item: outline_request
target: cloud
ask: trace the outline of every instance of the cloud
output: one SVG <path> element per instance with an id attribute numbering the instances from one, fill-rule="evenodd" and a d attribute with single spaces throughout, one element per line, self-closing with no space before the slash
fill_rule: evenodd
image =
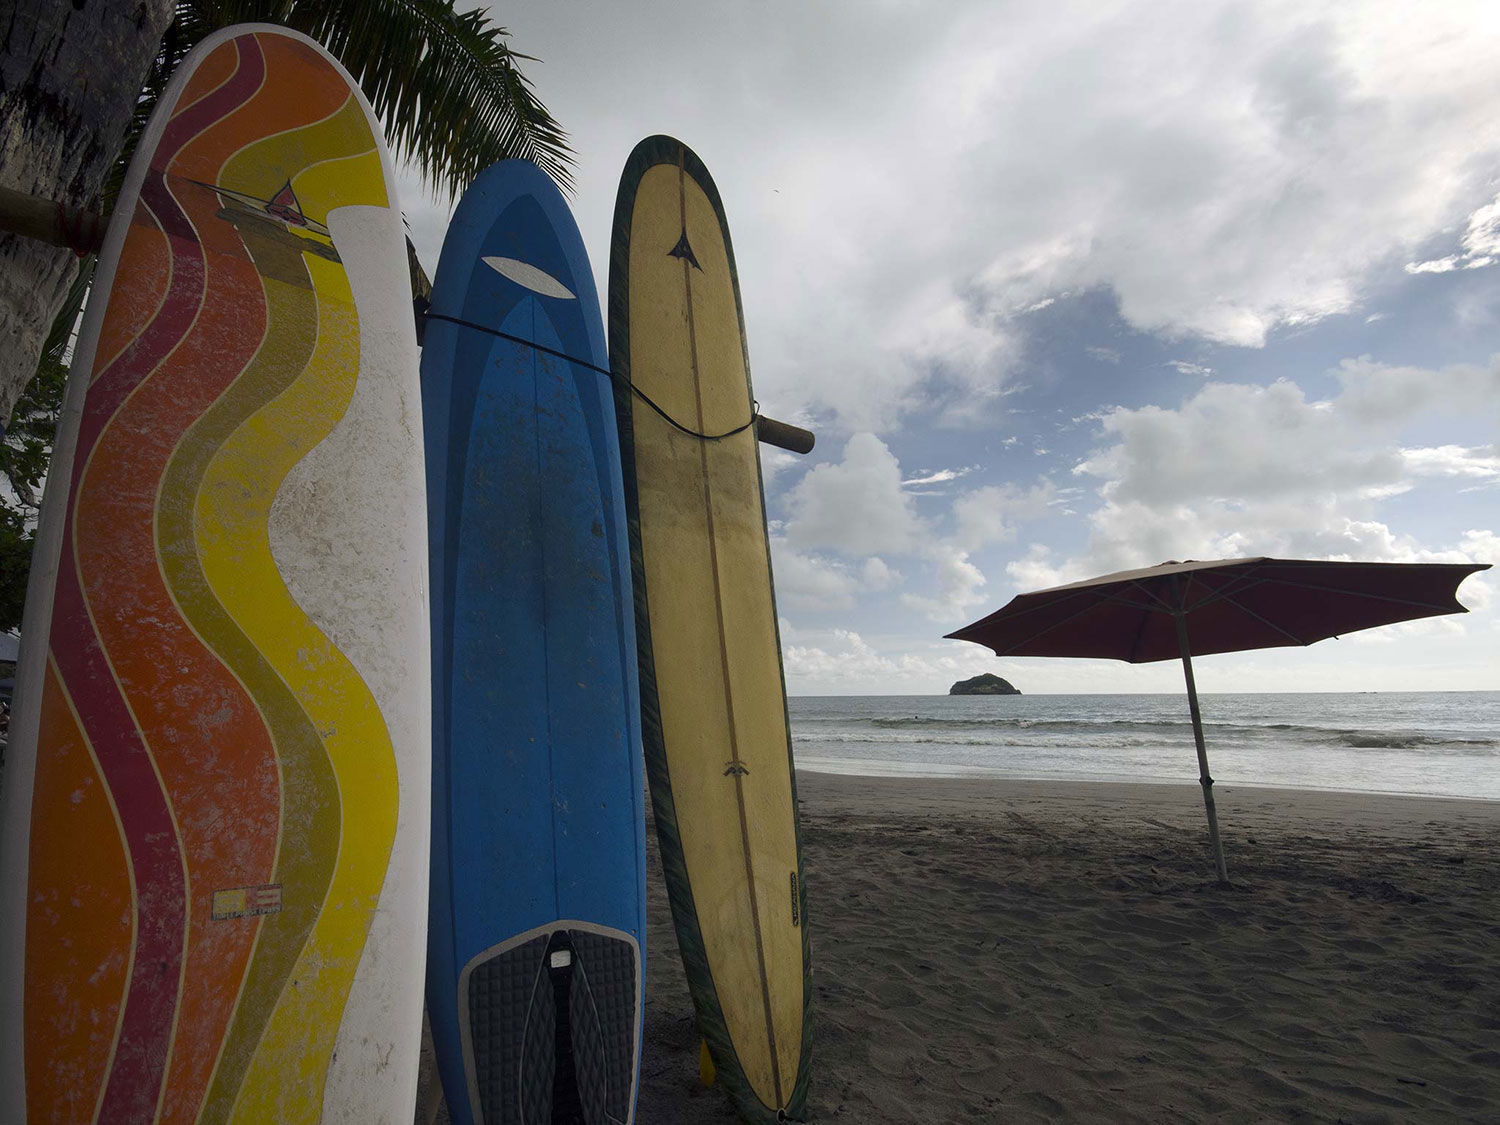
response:
<path id="1" fill-rule="evenodd" d="M 1468 269 L 1483 268 L 1493 264 L 1500 253 L 1500 194 L 1494 200 L 1472 212 L 1468 219 L 1467 228 L 1461 240 L 1462 252 L 1439 259 L 1408 263 L 1405 268 L 1408 273 L 1439 273 L 1461 268 Z"/>
<path id="2" fill-rule="evenodd" d="M 882 591 L 889 588 L 900 580 L 901 575 L 878 557 L 872 557 L 866 560 L 860 572 L 860 579 L 866 589 L 874 591 Z"/>
<path id="3" fill-rule="evenodd" d="M 868 639 L 859 632 L 842 628 L 819 630 L 800 628 L 783 619 L 780 624 L 784 667 L 790 694 L 849 693 L 875 694 L 943 691 L 958 678 L 972 674 L 968 669 L 975 663 L 970 646 L 927 638 L 905 637 Z"/>
<path id="4" fill-rule="evenodd" d="M 1212 374 L 1214 368 L 1186 361 L 1175 360 L 1167 362 L 1166 366 L 1173 368 L 1180 374 L 1206 377 Z"/>
<path id="5" fill-rule="evenodd" d="M 983 589 L 987 580 L 982 572 L 970 561 L 969 553 L 949 543 L 934 543 L 924 551 L 932 581 L 932 595 L 902 594 L 900 600 L 902 605 L 922 613 L 930 620 L 946 626 L 956 627 L 962 624 L 967 611 L 987 601 Z"/>
<path id="6" fill-rule="evenodd" d="M 1394 247 L 1415 247 L 1470 208 L 1482 181 L 1459 131 L 1423 135 L 1428 112 L 1442 105 L 1479 128 L 1497 86 L 1480 72 L 1477 43 L 1449 55 L 1437 27 L 1402 51 L 1394 50 L 1389 9 L 1379 5 L 1264 5 L 1252 10 L 1210 4 L 1175 7 L 1172 31 L 1164 34 L 1159 8 L 1101 7 L 1040 47 L 1034 27 L 1007 11 L 1014 47 L 1008 52 L 971 27 L 967 39 L 990 48 L 992 82 L 981 101 L 1001 131 L 1030 132 L 1029 144 L 990 145 L 973 158 L 975 183 L 1000 176 L 1021 185 L 1007 252 L 994 258 L 985 276 L 1015 301 L 1049 287 L 1109 286 L 1119 294 L 1123 315 L 1136 327 L 1254 347 L 1277 325 L 1301 324 L 1350 309 Z M 1047 111 L 1037 93 L 1046 69 L 1091 78 L 1055 85 Z M 1031 162 L 1073 169 L 1066 178 L 1041 175 Z M 1058 67 L 1047 48 L 1068 51 L 1070 66 Z M 1461 34 L 1466 17 L 1455 13 L 1449 30 Z"/>
<path id="7" fill-rule="evenodd" d="M 1431 273 L 1446 273 L 1458 268 L 1461 258 L 1457 255 L 1451 255 L 1441 259 L 1429 260 L 1417 263 L 1408 263 L 1405 268 L 1407 272 L 1412 274 Z"/>
<path id="8" fill-rule="evenodd" d="M 1043 479 L 1029 489 L 1011 485 L 988 486 L 966 492 L 954 501 L 952 508 L 954 524 L 952 542 L 961 550 L 972 551 L 989 544 L 1007 541 L 1015 537 L 1017 523 L 1040 518 L 1057 498 L 1058 490 L 1050 480 Z"/>
<path id="9" fill-rule="evenodd" d="M 1466 223 L 1474 254 L 1482 250 L 1496 144 L 1491 117 L 1500 90 L 1485 4 L 1432 4 L 1413 22 L 1398 4 L 1301 0 L 1015 4 L 960 0 L 918 20 L 906 4 L 827 3 L 787 9 L 695 9 L 649 1 L 640 6 L 595 5 L 584 22 L 570 6 L 524 6 L 506 18 L 519 48 L 548 60 L 526 69 L 580 152 L 576 209 L 598 274 L 607 267 L 609 221 L 620 169 L 632 143 L 669 122 L 714 171 L 733 233 L 758 394 L 780 412 L 806 407 L 844 431 L 882 430 L 947 393 L 978 405 L 1014 380 L 1028 330 L 1025 312 L 1068 292 L 1109 288 L 1135 329 L 1256 347 L 1274 330 L 1353 310 L 1384 272 L 1419 257 L 1443 231 Z"/>
<path id="10" fill-rule="evenodd" d="M 1449 444 L 1437 447 L 1423 448 L 1405 448 L 1400 451 L 1407 472 L 1423 476 L 1470 478 L 1482 482 L 1500 482 L 1500 449 L 1495 446 L 1467 447 Z"/>
<path id="11" fill-rule="evenodd" d="M 791 517 L 786 521 L 787 540 L 798 549 L 830 548 L 850 554 L 900 553 L 910 550 L 920 534 L 920 523 L 909 496 L 903 490 L 899 463 L 882 440 L 870 433 L 855 433 L 846 444 L 842 461 L 815 466 L 788 493 L 785 501 Z"/>
<path id="12" fill-rule="evenodd" d="M 802 456 L 762 443 L 758 446 L 760 458 L 763 486 L 769 489 L 773 482 L 789 470 L 799 466 L 803 460 Z"/>
<path id="13" fill-rule="evenodd" d="M 1155 508 L 1192 501 L 1237 502 L 1308 497 L 1394 483 L 1402 478 L 1403 461 L 1396 449 L 1366 446 L 1342 413 L 1308 401 L 1300 387 L 1284 379 L 1268 386 L 1210 383 L 1174 410 L 1153 406 L 1107 411 L 1101 423 L 1103 435 L 1116 441 L 1076 466 L 1074 473 L 1103 479 L 1101 495 L 1118 505 L 1139 504 Z"/>
<path id="14" fill-rule="evenodd" d="M 1006 566 L 1007 575 L 1024 588 L 1035 588 L 1175 558 L 1215 558 L 1258 554 L 1385 561 L 1458 561 L 1494 545 L 1487 532 L 1470 532 L 1462 544 L 1433 550 L 1409 532 L 1395 530 L 1382 516 L 1381 504 L 1433 481 L 1469 482 L 1474 488 L 1500 481 L 1500 458 L 1494 445 L 1403 446 L 1397 439 L 1402 427 L 1472 404 L 1496 379 L 1496 366 L 1460 365 L 1439 370 L 1388 367 L 1363 360 L 1345 362 L 1336 373 L 1343 389 L 1333 399 L 1310 401 L 1298 385 L 1282 380 L 1267 386 L 1209 383 L 1173 409 L 1153 406 L 1106 411 L 1098 420 L 1101 444 L 1074 468 L 1076 478 L 1095 480 L 1100 503 L 1088 516 L 1089 546 L 1077 557 L 1060 559 L 1036 543 Z"/>
<path id="15" fill-rule="evenodd" d="M 1043 589 L 1094 576 L 1095 572 L 1090 570 L 1083 559 L 1060 563 L 1053 562 L 1053 550 L 1043 543 L 1031 543 L 1022 557 L 1013 559 L 1005 565 L 1005 572 L 1019 593 Z"/>
<path id="16" fill-rule="evenodd" d="M 967 475 L 977 470 L 980 466 L 968 466 L 957 469 L 947 469 L 925 472 L 915 477 L 906 479 L 900 483 L 905 487 L 920 486 L 951 481 Z"/>
<path id="17" fill-rule="evenodd" d="M 784 608 L 811 610 L 846 610 L 854 608 L 856 595 L 862 587 L 858 577 L 837 562 L 799 553 L 789 547 L 783 537 L 773 535 L 770 542 L 777 601 Z"/>
<path id="18" fill-rule="evenodd" d="M 817 612 L 852 610 L 861 594 L 886 590 L 901 580 L 901 574 L 873 555 L 858 565 L 822 554 L 797 552 L 783 536 L 772 534 L 770 543 L 778 603 L 784 608 Z"/>
<path id="19" fill-rule="evenodd" d="M 971 556 L 978 548 L 1012 539 L 1019 524 L 1042 517 L 1059 498 L 1055 484 L 1043 478 L 1031 486 L 993 485 L 967 490 L 953 499 L 947 519 L 919 517 L 906 485 L 953 480 L 971 470 L 945 470 L 903 480 L 898 460 L 874 434 L 862 433 L 849 438 L 840 461 L 814 467 L 784 497 L 789 516 L 784 525 L 784 540 L 773 542 L 779 589 L 784 590 L 787 604 L 810 609 L 851 608 L 861 594 L 899 589 L 898 603 L 948 627 L 985 600 L 986 577 Z M 920 592 L 901 588 L 905 579 L 878 555 L 893 555 L 913 559 L 921 575 Z"/>
<path id="20" fill-rule="evenodd" d="M 1494 415 L 1500 414 L 1500 353 L 1483 364 L 1463 363 L 1433 368 L 1378 363 L 1367 356 L 1343 360 L 1334 373 L 1342 388 L 1338 401 L 1340 410 L 1362 424 L 1400 424 L 1428 411 L 1453 415 L 1468 415 L 1478 411 Z"/>

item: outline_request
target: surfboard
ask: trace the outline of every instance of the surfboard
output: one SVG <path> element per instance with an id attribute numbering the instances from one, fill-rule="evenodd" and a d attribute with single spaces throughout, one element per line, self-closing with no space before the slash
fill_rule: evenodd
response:
<path id="1" fill-rule="evenodd" d="M 280 28 L 250 24 L 212 34 L 181 63 L 143 135 L 107 234 L 69 382 L 28 593 L 17 698 L 0 821 L 0 1121 L 392 1122 L 409 1119 L 416 1088 L 427 898 L 430 749 L 425 502 L 417 363 L 402 226 L 382 130 L 349 75 L 312 40 Z"/>
<path id="2" fill-rule="evenodd" d="M 742 1118 L 750 1122 L 792 1120 L 804 1113 L 810 1048 L 808 935 L 795 786 L 743 316 L 727 221 L 714 183 L 697 155 L 674 138 L 654 136 L 636 146 L 622 174 L 614 218 L 609 285 L 609 327 L 631 534 L 645 759 L 666 882 L 690 990 L 717 1075 Z"/>
<path id="3" fill-rule="evenodd" d="M 597 293 L 581 237 L 561 193 L 534 164 L 514 159 L 478 176 L 456 209 L 442 250 L 425 331 L 422 377 L 427 438 L 435 699 L 432 880 L 427 1003 L 444 1093 L 453 1121 L 483 1123 L 577 1121 L 595 1125 L 633 1121 L 643 1008 L 644 804 L 629 547 L 612 391 Z"/>

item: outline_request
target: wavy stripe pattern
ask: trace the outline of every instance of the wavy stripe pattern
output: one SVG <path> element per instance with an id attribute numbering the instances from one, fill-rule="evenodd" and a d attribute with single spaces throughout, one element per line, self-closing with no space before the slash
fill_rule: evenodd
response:
<path id="1" fill-rule="evenodd" d="M 34 794 L 26 948 L 27 1101 L 33 1118 L 118 1122 L 313 1121 L 321 1117 L 323 1078 L 391 855 L 397 813 L 397 761 L 383 715 L 356 669 L 289 594 L 271 553 L 266 525 L 285 474 L 338 425 L 360 371 L 358 314 L 326 225 L 329 210 L 346 205 L 391 206 L 375 135 L 344 77 L 307 43 L 259 31 L 230 37 L 201 57 L 176 99 L 145 174 L 109 297 L 77 443 L 53 617 Z M 300 210 L 265 206 L 289 187 Z"/>

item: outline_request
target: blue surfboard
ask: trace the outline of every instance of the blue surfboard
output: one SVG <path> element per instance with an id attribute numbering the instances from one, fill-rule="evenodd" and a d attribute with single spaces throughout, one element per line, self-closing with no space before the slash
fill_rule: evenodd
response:
<path id="1" fill-rule="evenodd" d="M 560 192 L 532 163 L 513 159 L 490 168 L 475 181 L 452 216 L 432 291 L 421 370 L 429 501 L 434 709 L 433 825 L 427 1003 L 444 1095 L 454 1123 L 583 1121 L 591 1125 L 632 1122 L 639 1068 L 645 914 L 644 808 L 629 545 L 607 351 L 594 280 L 577 227 Z"/>

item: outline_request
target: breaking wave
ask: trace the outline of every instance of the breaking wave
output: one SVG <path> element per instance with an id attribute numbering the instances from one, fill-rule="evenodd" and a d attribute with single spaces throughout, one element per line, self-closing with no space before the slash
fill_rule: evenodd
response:
<path id="1" fill-rule="evenodd" d="M 1162 745 L 1191 739 L 1191 725 L 1186 716 L 1179 722 L 1154 719 L 1117 719 L 951 718 L 915 715 L 908 717 L 892 717 L 799 719 L 794 725 L 797 741 L 808 743 L 868 743 L 990 746 L 994 747 L 1068 744 L 1117 747 Z M 1451 737 L 1426 732 L 1366 730 L 1287 723 L 1247 724 L 1205 722 L 1205 737 L 1219 745 L 1275 743 L 1288 746 L 1334 746 L 1358 750 L 1427 750 L 1482 753 L 1500 746 L 1495 739 Z"/>

